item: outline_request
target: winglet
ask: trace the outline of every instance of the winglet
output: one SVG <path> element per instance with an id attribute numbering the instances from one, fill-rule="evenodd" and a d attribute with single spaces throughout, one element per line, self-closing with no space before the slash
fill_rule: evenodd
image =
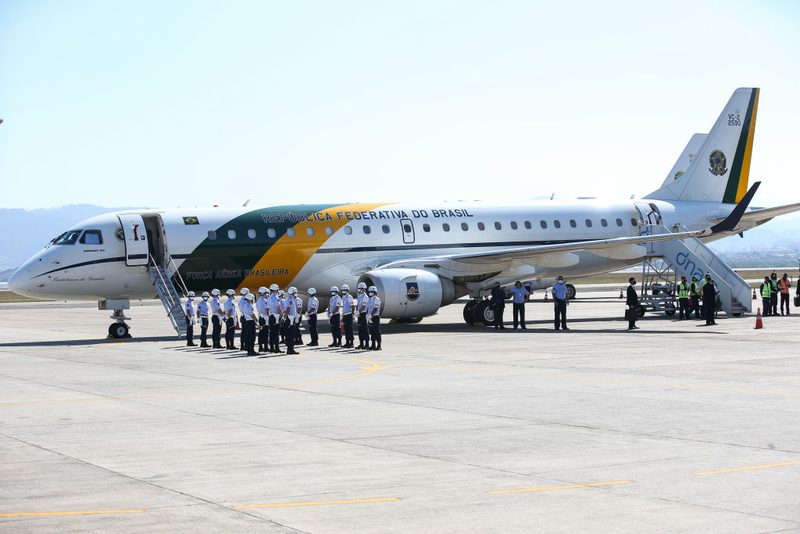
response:
<path id="1" fill-rule="evenodd" d="M 719 223 L 711 227 L 712 234 L 733 231 L 741 219 L 761 182 L 755 182 L 742 199 L 736 206 L 729 216 Z"/>

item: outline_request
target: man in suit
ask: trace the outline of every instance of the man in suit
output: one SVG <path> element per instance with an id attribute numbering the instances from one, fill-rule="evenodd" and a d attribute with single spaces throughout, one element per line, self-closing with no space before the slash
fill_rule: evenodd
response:
<path id="1" fill-rule="evenodd" d="M 630 285 L 628 286 L 627 291 L 626 303 L 629 310 L 634 310 L 634 312 L 630 314 L 629 325 L 628 330 L 640 329 L 635 324 L 638 311 L 639 302 L 638 295 L 635 288 L 636 282 L 635 278 L 631 277 L 629 280 Z"/>

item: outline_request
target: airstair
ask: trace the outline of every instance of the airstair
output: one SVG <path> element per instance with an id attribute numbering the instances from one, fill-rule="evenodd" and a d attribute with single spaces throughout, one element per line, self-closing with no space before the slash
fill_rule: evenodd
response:
<path id="1" fill-rule="evenodd" d="M 676 272 L 676 277 L 685 276 L 690 282 L 692 276 L 697 276 L 700 281 L 709 272 L 717 286 L 722 308 L 728 315 L 738 316 L 745 312 L 752 312 L 751 287 L 740 276 L 717 256 L 697 238 L 689 238 L 681 240 L 673 240 L 646 244 L 648 260 L 656 257 L 668 264 Z M 652 234 L 670 232 L 665 226 L 650 229 Z"/>
<path id="2" fill-rule="evenodd" d="M 150 266 L 150 273 L 160 298 L 170 320 L 178 335 L 179 339 L 186 335 L 187 330 L 186 317 L 180 298 L 179 294 L 174 282 L 175 280 L 179 285 L 184 295 L 188 292 L 174 262 L 171 257 L 167 257 L 163 266 L 158 265 L 155 260 L 151 257 Z"/>

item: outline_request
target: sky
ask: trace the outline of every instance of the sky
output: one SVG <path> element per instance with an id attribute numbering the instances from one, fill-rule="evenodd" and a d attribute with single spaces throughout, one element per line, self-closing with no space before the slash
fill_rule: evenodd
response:
<path id="1" fill-rule="evenodd" d="M 766 206 L 800 202 L 798 147 L 800 143 L 800 3 L 795 0 L 634 2 L 440 1 L 210 1 L 0 0 L 0 179 L 0 208 L 47 208 L 77 203 L 148 207 L 287 204 L 368 201 L 521 200 L 538 197 L 615 196 L 620 200 L 647 194 L 659 187 L 692 134 L 709 130 L 736 87 L 761 87 L 750 181 L 764 181 L 752 205 Z"/>

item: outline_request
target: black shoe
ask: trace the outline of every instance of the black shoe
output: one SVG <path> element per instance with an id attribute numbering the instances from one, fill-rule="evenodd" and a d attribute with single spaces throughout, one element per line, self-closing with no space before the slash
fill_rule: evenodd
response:
<path id="1" fill-rule="evenodd" d="M 286 354 L 289 355 L 294 355 L 299 354 L 299 353 L 290 348 L 290 349 L 287 350 Z"/>
<path id="2" fill-rule="evenodd" d="M 196 346 L 196 344 L 192 342 L 188 342 L 187 345 L 188 346 Z"/>
<path id="3" fill-rule="evenodd" d="M 308 346 L 317 346 L 319 345 L 318 342 L 314 341 L 308 344 Z"/>
<path id="4" fill-rule="evenodd" d="M 565 327 L 563 327 L 563 330 L 569 330 L 569 328 Z"/>
<path id="5" fill-rule="evenodd" d="M 328 345 L 328 347 L 332 348 L 337 346 L 336 342 L 334 340 L 334 342 Z"/>

